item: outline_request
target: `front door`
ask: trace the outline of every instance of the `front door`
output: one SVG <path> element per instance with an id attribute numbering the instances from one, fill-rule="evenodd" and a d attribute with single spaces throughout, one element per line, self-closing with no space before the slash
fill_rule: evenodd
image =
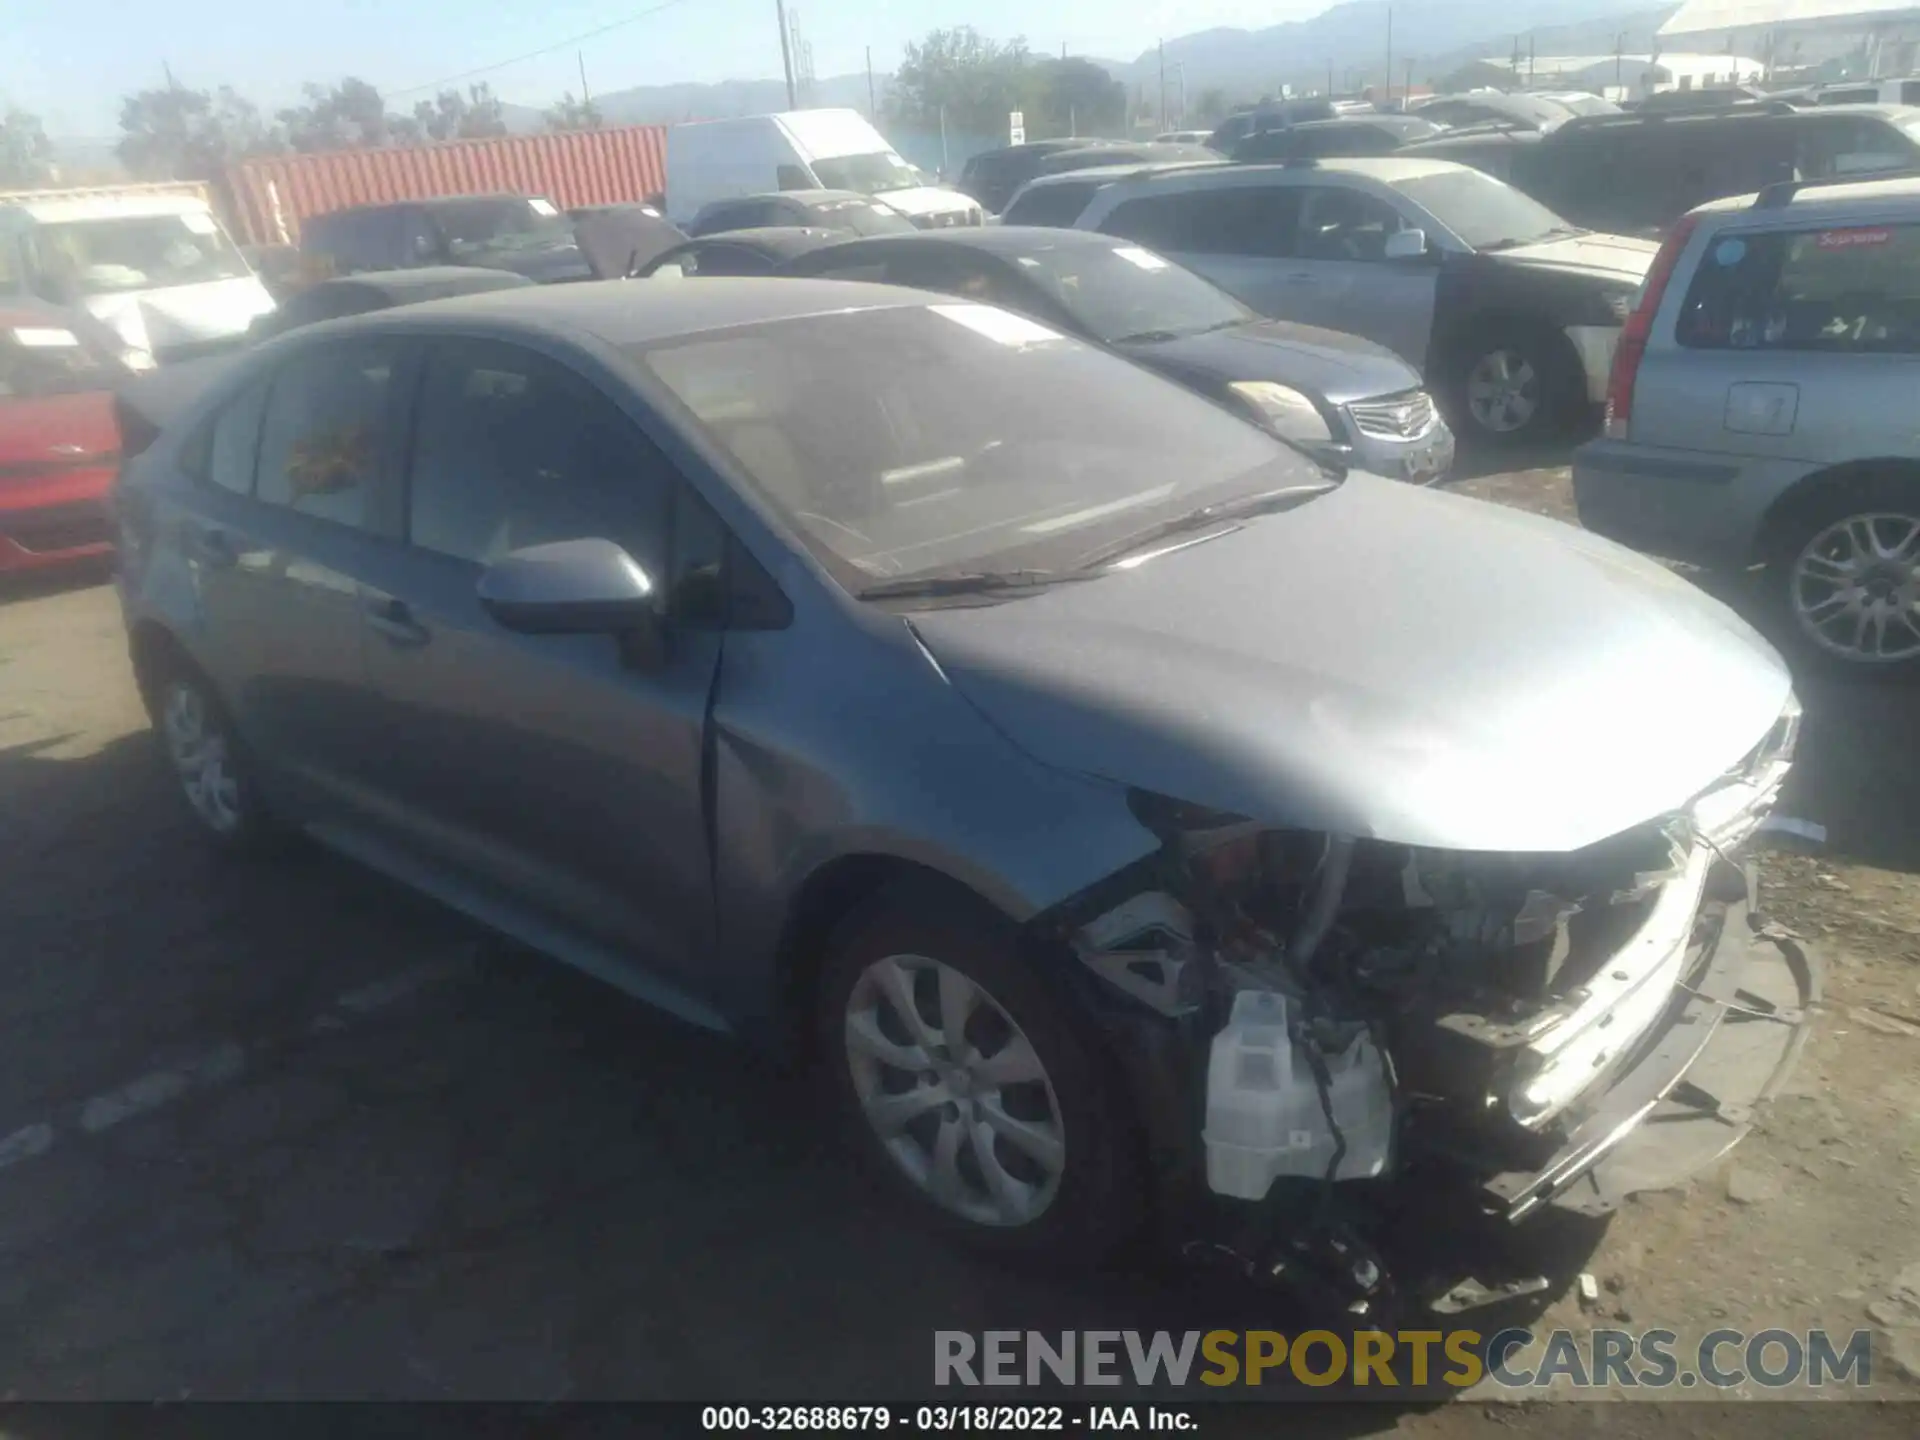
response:
<path id="1" fill-rule="evenodd" d="M 409 845 L 440 863 L 661 969 L 692 974 L 713 930 L 712 895 L 701 787 L 704 722 L 722 643 L 718 630 L 675 629 L 663 667 L 636 669 L 611 635 L 521 635 L 498 626 L 477 600 L 476 583 L 485 566 L 512 550 L 565 539 L 599 537 L 618 542 L 659 583 L 690 537 L 673 535 L 680 479 L 638 429 L 602 392 L 559 363 L 517 345 L 452 339 L 435 345 L 425 359 L 407 474 L 407 547 L 366 600 L 367 672 L 384 708 L 379 787 L 389 823 Z"/>
<path id="2" fill-rule="evenodd" d="M 1286 318 L 1356 334 L 1391 348 L 1418 371 L 1426 366 L 1431 334 L 1438 269 L 1426 256 L 1416 260 L 1388 260 L 1385 255 L 1387 236 L 1414 225 L 1385 200 L 1363 190 L 1331 185 L 1304 187 L 1297 253 L 1285 276 L 1292 312 Z"/>

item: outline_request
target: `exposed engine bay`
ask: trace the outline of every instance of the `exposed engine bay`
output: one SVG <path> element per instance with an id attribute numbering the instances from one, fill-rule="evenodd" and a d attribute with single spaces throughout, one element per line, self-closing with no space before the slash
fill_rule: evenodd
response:
<path id="1" fill-rule="evenodd" d="M 1729 975 L 1736 947 L 1719 944 L 1731 916 L 1748 926 L 1752 885 L 1734 855 L 1769 810 L 1791 761 L 1799 714 L 1792 706 L 1743 762 L 1686 807 L 1574 852 L 1534 855 L 1451 852 L 1282 829 L 1138 794 L 1135 813 L 1164 841 L 1157 856 L 1089 896 L 1067 923 L 1070 946 L 1088 971 L 1161 1018 L 1179 1038 L 1169 1047 L 1201 1139 L 1198 1161 L 1211 1197 L 1249 1207 L 1297 1267 L 1311 1248 L 1362 1298 L 1384 1282 L 1347 1190 L 1376 1191 L 1435 1159 L 1473 1178 L 1482 1210 L 1513 1222 L 1564 1196 L 1683 1083 L 1689 1065 L 1728 1009 L 1795 1023 L 1802 1005 L 1754 996 Z"/>

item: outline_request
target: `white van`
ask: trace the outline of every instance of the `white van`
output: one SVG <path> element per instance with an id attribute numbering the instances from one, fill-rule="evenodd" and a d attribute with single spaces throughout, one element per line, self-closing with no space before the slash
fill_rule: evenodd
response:
<path id="1" fill-rule="evenodd" d="M 120 337 L 127 361 L 136 366 L 198 357 L 240 344 L 254 318 L 275 308 L 272 298 L 220 224 L 206 200 L 188 195 L 122 192 L 90 195 L 83 192 L 13 195 L 0 202 L 0 290 L 86 311 Z"/>
<path id="2" fill-rule="evenodd" d="M 668 130 L 666 207 L 669 219 L 685 229 L 703 207 L 713 201 L 783 190 L 828 189 L 866 193 L 903 214 L 921 229 L 983 224 L 984 214 L 976 202 L 958 192 L 926 184 L 923 176 L 896 153 L 865 117 L 852 109 L 817 109 L 675 125 Z"/>

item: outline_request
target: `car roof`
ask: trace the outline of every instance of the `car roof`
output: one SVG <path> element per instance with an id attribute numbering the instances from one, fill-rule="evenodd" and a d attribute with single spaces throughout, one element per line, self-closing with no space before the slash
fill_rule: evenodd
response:
<path id="1" fill-rule="evenodd" d="M 466 295 L 334 321 L 302 333 L 325 333 L 335 338 L 361 333 L 389 332 L 423 322 L 468 322 L 559 336 L 583 332 L 613 346 L 644 344 L 760 322 L 773 322 L 841 312 L 951 303 L 951 297 L 937 297 L 897 287 L 835 280 L 780 277 L 709 277 L 696 282 L 657 284 L 642 280 L 607 280 L 509 289 Z"/>
<path id="2" fill-rule="evenodd" d="M 1879 178 L 1867 175 L 1836 181 L 1800 182 L 1790 191 L 1779 192 L 1784 198 L 1764 208 L 1767 213 L 1781 215 L 1837 209 L 1892 200 L 1909 199 L 1920 201 L 1920 174 L 1901 173 Z M 1721 198 L 1697 207 L 1701 212 L 1717 214 L 1754 210 L 1761 191 Z"/>
<path id="3" fill-rule="evenodd" d="M 807 188 L 803 189 L 758 192 L 715 199 L 702 207 L 703 212 L 731 205 L 775 199 L 791 199 L 804 205 L 848 201 L 870 202 L 872 198 L 852 190 L 825 188 Z"/>
<path id="4" fill-rule="evenodd" d="M 839 238 L 842 232 L 816 227 L 794 226 L 766 226 L 717 231 L 673 246 L 677 250 L 718 242 L 732 243 L 784 258 L 818 247 L 823 242 Z"/>
<path id="5" fill-rule="evenodd" d="M 431 208 L 464 202 L 512 200 L 525 201 L 535 197 L 517 192 L 498 191 L 429 196 L 382 202 L 373 202 L 337 208 L 307 217 L 302 223 L 307 224 L 340 216 L 351 216 L 390 211 L 413 207 Z"/>
<path id="6" fill-rule="evenodd" d="M 24 214 L 36 223 L 47 224 L 126 218 L 139 218 L 207 212 L 210 207 L 204 199 L 181 195 L 108 195 L 89 197 L 61 196 L 39 201 L 27 194 L 12 196 L 0 204 Z"/>
<path id="7" fill-rule="evenodd" d="M 1035 189 L 1063 184 L 1104 184 L 1131 178 L 1149 177 L 1158 174 L 1200 169 L 1227 167 L 1231 164 L 1224 156 L 1210 159 L 1200 158 L 1169 161 L 1155 161 L 1104 165 L 1035 176 L 1022 187 Z"/>
<path id="8" fill-rule="evenodd" d="M 1266 162 L 1198 168 L 1207 176 L 1217 172 L 1233 177 L 1268 175 L 1310 176 L 1315 173 L 1351 174 L 1390 185 L 1408 180 L 1473 169 L 1457 163 L 1441 160 L 1388 156 L 1384 157 L 1343 157 L 1290 163 Z"/>
<path id="9" fill-rule="evenodd" d="M 331 277 L 315 282 L 308 290 L 363 291 L 381 298 L 391 305 L 404 305 L 465 293 L 527 287 L 535 283 L 526 276 L 491 268 L 452 266 L 432 266 L 406 270 L 358 272 L 350 275 Z"/>

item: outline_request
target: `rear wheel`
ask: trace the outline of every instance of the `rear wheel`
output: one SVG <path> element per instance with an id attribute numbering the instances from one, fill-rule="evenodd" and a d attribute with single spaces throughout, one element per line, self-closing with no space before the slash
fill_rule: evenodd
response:
<path id="1" fill-rule="evenodd" d="M 186 805 L 203 834 L 225 851 L 252 852 L 268 848 L 275 836 L 257 789 L 244 747 L 210 685 L 190 667 L 176 661 L 159 676 L 153 691 L 154 724 Z"/>
<path id="2" fill-rule="evenodd" d="M 818 1034 L 831 1099 L 855 1145 L 891 1186 L 939 1224 L 977 1246 L 1018 1253 L 1095 1259 L 1123 1239 L 1144 1210 L 1130 1116 L 1084 1023 L 1019 960 L 1012 928 L 982 907 L 900 890 L 856 916 L 835 936 L 818 995 Z"/>
<path id="3" fill-rule="evenodd" d="M 1834 489 L 1796 516 L 1770 557 L 1768 578 L 1783 635 L 1807 657 L 1859 674 L 1908 675 L 1920 670 L 1920 479 L 1895 475 L 1862 476 Z"/>

